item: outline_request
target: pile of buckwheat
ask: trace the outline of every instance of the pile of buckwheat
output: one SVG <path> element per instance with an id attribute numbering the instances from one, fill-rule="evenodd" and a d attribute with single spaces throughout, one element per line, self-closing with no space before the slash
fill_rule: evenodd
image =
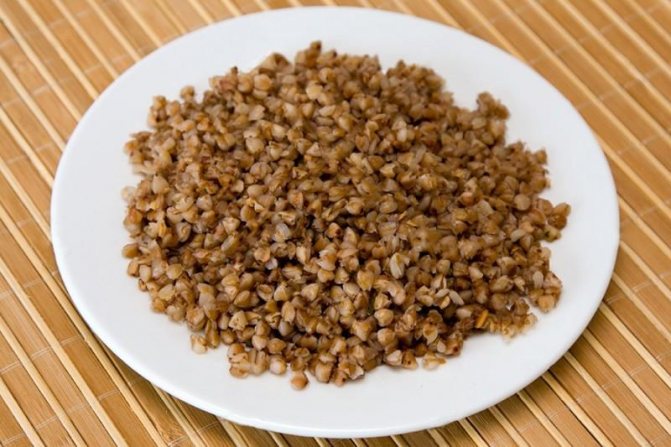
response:
<path id="1" fill-rule="evenodd" d="M 538 196 L 548 185 L 545 151 L 531 152 L 521 142 L 505 142 L 507 109 L 485 92 L 478 97 L 475 111 L 456 106 L 439 76 L 430 69 L 401 62 L 384 72 L 375 57 L 323 52 L 318 42 L 297 54 L 293 63 L 274 53 L 248 74 L 233 68 L 227 75 L 210 79 L 211 89 L 198 101 L 192 87 L 183 88 L 180 102 L 155 97 L 149 115 L 150 131 L 136 133 L 126 146 L 132 164 L 143 180 L 125 192 L 129 207 L 124 223 L 134 242 L 122 249 L 129 261 L 128 272 L 151 297 L 152 308 L 188 325 L 193 332 L 191 343 L 196 353 L 227 344 L 231 374 L 239 378 L 269 370 L 278 375 L 292 370 L 291 384 L 299 390 L 307 385 L 307 370 L 319 381 L 341 385 L 382 364 L 414 370 L 420 357 L 425 367 L 433 368 L 460 352 L 465 338 L 475 331 L 498 332 L 510 337 L 534 324 L 530 303 L 545 312 L 556 306 L 562 282 L 549 270 L 550 251 L 539 243 L 558 239 L 571 207 L 563 203 L 555 206 Z"/>

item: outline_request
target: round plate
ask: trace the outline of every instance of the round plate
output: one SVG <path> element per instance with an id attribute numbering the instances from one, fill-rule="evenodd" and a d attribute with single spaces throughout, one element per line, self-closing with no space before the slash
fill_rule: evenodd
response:
<path id="1" fill-rule="evenodd" d="M 494 47 L 462 32 L 421 19 L 386 12 L 347 8 L 303 8 L 260 13 L 229 20 L 186 35 L 157 50 L 123 74 L 96 101 L 73 132 L 59 166 L 52 199 L 52 239 L 62 278 L 81 315 L 105 344 L 133 369 L 167 392 L 195 406 L 238 423 L 291 434 L 332 437 L 359 437 L 395 434 L 438 426 L 475 413 L 508 397 L 539 377 L 570 348 L 596 311 L 612 273 L 619 233 L 616 194 L 606 160 L 585 122 L 559 92 L 527 66 Z M 122 225 L 126 206 L 121 198 L 122 187 L 137 183 L 122 147 L 131 133 L 146 128 L 145 121 L 152 96 L 160 94 L 176 98 L 181 87 L 190 84 L 203 91 L 210 76 L 225 73 L 233 65 L 249 70 L 274 50 L 291 57 L 315 39 L 341 52 L 377 54 L 386 68 L 400 59 L 431 67 L 444 77 L 457 102 L 474 108 L 477 93 L 488 90 L 511 110 L 508 140 L 522 139 L 533 149 L 547 148 L 552 188 L 543 195 L 553 201 L 569 201 L 573 210 L 561 239 L 552 245 L 551 267 L 565 283 L 559 307 L 545 316 L 526 334 L 507 342 L 502 336 L 478 335 L 467 340 L 462 354 L 436 370 L 396 371 L 382 366 L 358 382 L 341 387 L 313 383 L 300 393 L 289 387 L 288 378 L 267 374 L 242 380 L 230 377 L 224 348 L 199 356 L 191 351 L 187 328 L 150 311 L 148 296 L 137 289 L 136 280 L 127 276 L 120 248 L 130 240 Z"/>

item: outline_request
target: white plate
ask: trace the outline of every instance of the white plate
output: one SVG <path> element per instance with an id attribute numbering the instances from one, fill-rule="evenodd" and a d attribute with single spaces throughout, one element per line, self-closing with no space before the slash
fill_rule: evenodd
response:
<path id="1" fill-rule="evenodd" d="M 564 97 L 530 68 L 487 43 L 459 31 L 424 20 L 387 12 L 345 8 L 304 8 L 261 13 L 229 20 L 197 31 L 169 43 L 128 70 L 98 98 L 73 132 L 59 166 L 52 199 L 53 243 L 60 272 L 78 310 L 99 338 L 133 369 L 169 393 L 207 411 L 239 423 L 292 434 L 335 437 L 355 437 L 385 435 L 418 430 L 451 422 L 496 404 L 536 379 L 564 354 L 582 332 L 593 315 L 605 291 L 613 269 L 619 233 L 616 194 L 607 163 L 589 128 Z M 287 380 L 270 374 L 241 380 L 230 377 L 224 348 L 199 356 L 191 352 L 187 328 L 150 311 L 148 298 L 125 273 L 127 261 L 119 254 L 128 237 L 122 225 L 125 208 L 120 192 L 124 186 L 137 183 L 122 148 L 130 133 L 145 128 L 145 120 L 152 96 L 160 93 L 175 98 L 183 85 L 192 84 L 202 90 L 210 76 L 225 73 L 233 64 L 248 70 L 274 50 L 290 56 L 316 39 L 342 52 L 378 54 L 385 67 L 401 59 L 431 67 L 444 77 L 459 103 L 473 107 L 478 92 L 488 90 L 510 108 L 509 139 L 523 139 L 533 148 L 547 147 L 552 188 L 544 195 L 554 201 L 569 201 L 573 210 L 561 240 L 551 245 L 553 269 L 565 283 L 559 307 L 541 319 L 530 332 L 507 343 L 501 336 L 476 336 L 467 341 L 462 355 L 435 371 L 396 372 L 382 366 L 362 381 L 341 387 L 312 383 L 304 392 L 295 392 Z"/>

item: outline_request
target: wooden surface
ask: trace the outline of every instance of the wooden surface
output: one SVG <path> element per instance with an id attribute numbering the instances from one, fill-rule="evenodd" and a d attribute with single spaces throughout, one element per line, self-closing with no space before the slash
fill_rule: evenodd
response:
<path id="1" fill-rule="evenodd" d="M 566 445 L 671 445 L 671 68 L 671 3 L 667 0 L 414 0 L 155 0 L 0 0 L 0 444 L 14 446 L 41 445 L 174 445 L 337 446 L 528 445 L 535 446 Z M 270 433 L 229 423 L 174 399 L 131 371 L 97 341 L 71 304 L 58 275 L 49 240 L 49 198 L 56 165 L 70 133 L 94 98 L 125 69 L 163 43 L 206 24 L 243 14 L 299 4 L 345 4 L 393 10 L 428 18 L 479 36 L 526 61 L 567 96 L 596 133 L 610 163 L 620 197 L 622 235 L 615 276 L 588 330 L 558 363 L 526 389 L 498 405 L 466 419 L 432 430 L 388 438 L 341 440 L 301 438 Z"/>

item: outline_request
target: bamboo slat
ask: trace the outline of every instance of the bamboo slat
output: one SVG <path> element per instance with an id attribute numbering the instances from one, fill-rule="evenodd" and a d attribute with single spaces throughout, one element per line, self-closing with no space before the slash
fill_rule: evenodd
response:
<path id="1" fill-rule="evenodd" d="M 145 0 L 1 0 L 0 5 L 0 445 L 249 445 L 270 447 L 508 445 L 671 445 L 671 275 L 671 17 L 671 3 L 664 0 Z M 467 31 L 517 56 L 545 76 L 575 105 L 595 132 L 611 165 L 619 195 L 622 234 L 615 274 L 596 316 L 583 336 L 555 366 L 520 393 L 485 411 L 443 427 L 404 435 L 368 439 L 332 440 L 280 435 L 230 423 L 175 399 L 138 376 L 96 340 L 70 302 L 56 270 L 49 235 L 49 198 L 57 163 L 70 133 L 89 105 L 113 79 L 152 50 L 185 33 L 223 19 L 264 10 L 317 4 L 373 7 L 422 17 Z"/>

